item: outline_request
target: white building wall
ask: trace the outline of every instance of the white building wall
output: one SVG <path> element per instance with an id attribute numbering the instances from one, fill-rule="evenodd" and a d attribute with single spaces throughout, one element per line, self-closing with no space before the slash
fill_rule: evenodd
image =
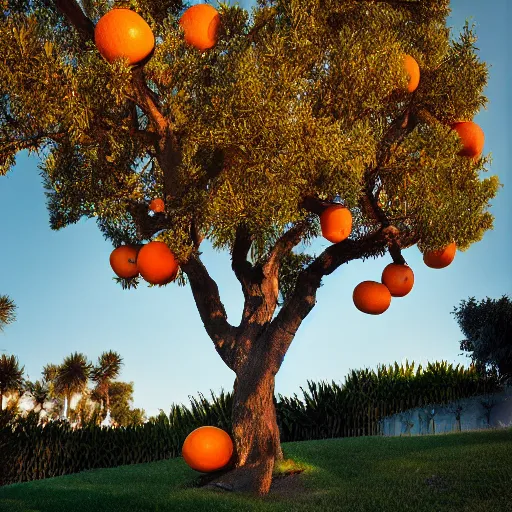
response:
<path id="1" fill-rule="evenodd" d="M 447 405 L 432 405 L 413 409 L 384 418 L 381 424 L 382 434 L 386 436 L 399 436 L 433 434 L 490 428 L 500 428 L 512 426 L 512 386 L 508 386 L 503 392 L 491 395 L 481 395 L 452 402 Z M 459 422 L 456 417 L 456 410 L 459 405 L 461 408 Z M 491 407 L 486 408 L 484 403 Z"/>

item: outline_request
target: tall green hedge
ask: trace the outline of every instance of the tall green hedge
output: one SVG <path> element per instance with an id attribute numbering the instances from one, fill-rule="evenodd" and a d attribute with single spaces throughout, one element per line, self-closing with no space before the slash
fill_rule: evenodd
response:
<path id="1" fill-rule="evenodd" d="M 89 469 L 148 462 L 180 456 L 182 444 L 189 433 L 201 425 L 215 425 L 231 433 L 232 393 L 222 393 L 218 397 L 213 394 L 210 402 L 201 393 L 198 400 L 192 396 L 190 408 L 180 405 L 173 405 L 168 416 L 163 413 L 142 426 L 111 429 L 92 425 L 75 430 L 66 422 L 59 421 L 38 425 L 38 415 L 30 414 L 25 418 L 0 420 L 0 485 L 33 480 L 73 473 Z M 350 372 L 343 385 L 308 382 L 309 392 L 303 390 L 303 401 L 295 395 L 291 399 L 281 396 L 275 401 L 282 442 L 325 438 L 380 434 L 379 423 L 383 417 L 412 408 L 428 404 L 439 404 L 480 394 L 497 392 L 500 388 L 495 378 L 482 376 L 473 368 L 454 367 L 444 362 L 427 365 L 424 371 L 420 365 L 415 371 L 414 364 L 382 366 L 375 371 L 369 369 Z"/>

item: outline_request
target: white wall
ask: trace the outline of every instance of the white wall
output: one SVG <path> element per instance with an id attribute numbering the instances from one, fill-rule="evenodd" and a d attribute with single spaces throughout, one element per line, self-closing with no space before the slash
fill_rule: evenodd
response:
<path id="1" fill-rule="evenodd" d="M 446 405 L 432 405 L 413 409 L 382 419 L 382 434 L 387 436 L 421 435 L 428 434 L 472 430 L 487 428 L 496 428 L 512 426 L 512 386 L 508 386 L 503 392 L 491 395 L 482 395 L 456 401 Z M 495 404 L 490 410 L 489 419 L 486 415 L 487 411 L 483 404 Z M 457 422 L 455 408 L 461 405 L 460 420 Z"/>

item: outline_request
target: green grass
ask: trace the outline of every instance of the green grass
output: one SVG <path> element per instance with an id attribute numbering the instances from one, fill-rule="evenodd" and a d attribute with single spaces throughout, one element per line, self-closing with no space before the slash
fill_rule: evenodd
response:
<path id="1" fill-rule="evenodd" d="M 444 511 L 507 512 L 512 511 L 512 429 L 412 437 L 367 437 L 288 443 L 282 444 L 285 455 L 307 469 L 296 478 L 302 480 L 305 491 L 286 497 L 268 496 L 261 499 L 218 491 L 186 487 L 199 476 L 180 458 L 152 463 L 89 471 L 78 474 L 0 487 L 0 512 L 91 512 L 238 511 L 299 511 L 438 512 Z"/>

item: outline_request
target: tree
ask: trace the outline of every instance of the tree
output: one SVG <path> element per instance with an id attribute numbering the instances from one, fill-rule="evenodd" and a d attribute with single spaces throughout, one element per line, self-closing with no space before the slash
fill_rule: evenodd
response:
<path id="1" fill-rule="evenodd" d="M 62 419 L 67 419 L 67 411 L 73 394 L 80 393 L 86 389 L 92 366 L 88 361 L 86 355 L 76 352 L 65 358 L 62 364 L 58 367 L 54 381 L 54 391 L 64 397 L 64 406 L 62 414 Z"/>
<path id="2" fill-rule="evenodd" d="M 8 356 L 3 353 L 0 359 L 0 411 L 3 411 L 3 399 L 5 394 L 9 392 L 22 392 L 24 383 L 23 377 L 24 367 L 20 368 L 18 359 L 14 355 Z"/>
<path id="3" fill-rule="evenodd" d="M 103 406 L 103 400 L 106 408 L 106 416 L 104 422 L 105 426 L 110 426 L 110 411 L 109 388 L 113 379 L 116 379 L 119 375 L 122 363 L 122 357 L 117 352 L 111 351 L 107 352 L 103 352 L 99 358 L 97 366 L 93 368 L 91 378 L 96 384 L 96 391 L 100 397 L 102 408 Z"/>
<path id="4" fill-rule="evenodd" d="M 500 376 L 505 380 L 512 379 L 512 303 L 507 295 L 503 295 L 500 299 L 496 300 L 488 298 L 477 303 L 474 297 L 470 297 L 468 301 L 462 300 L 458 308 L 454 307 L 452 313 L 455 317 L 461 330 L 466 338 L 460 342 L 460 349 L 468 354 L 474 364 L 486 369 L 498 370 Z"/>
<path id="5" fill-rule="evenodd" d="M 41 411 L 46 411 L 45 404 L 51 400 L 50 384 L 46 380 L 42 379 L 43 380 L 37 380 L 33 382 L 29 380 L 26 381 L 26 390 L 28 394 L 32 397 L 34 404 L 34 412 L 38 409 L 37 413 L 40 415 Z"/>
<path id="6" fill-rule="evenodd" d="M 48 417 L 51 419 L 57 419 L 59 415 L 56 410 L 62 410 L 64 405 L 63 402 L 63 397 L 59 395 L 55 388 L 55 382 L 57 375 L 59 366 L 54 364 L 49 363 L 43 367 L 42 374 L 42 380 L 47 384 L 49 393 L 49 397 L 53 400 L 54 406 L 51 411 L 49 411 Z"/>
<path id="7" fill-rule="evenodd" d="M 16 312 L 15 314 L 16 307 L 15 303 L 8 296 L 4 295 L 0 295 L 0 332 L 3 331 L 3 327 L 14 321 L 16 317 Z"/>
<path id="8" fill-rule="evenodd" d="M 139 425 L 145 422 L 145 411 L 137 408 L 133 409 L 130 407 L 133 400 L 133 392 L 134 386 L 133 382 L 128 383 L 117 381 L 116 382 L 112 382 L 109 388 L 109 399 L 111 406 L 112 418 L 115 423 L 120 426 Z"/>
<path id="9" fill-rule="evenodd" d="M 0 170 L 6 174 L 19 150 L 39 151 L 52 228 L 58 230 L 83 218 L 95 218 L 99 228 L 115 248 L 123 244 L 142 245 L 153 239 L 165 242 L 181 264 L 177 282 L 190 285 L 200 317 L 220 357 L 235 374 L 232 419 L 235 450 L 231 465 L 212 484 L 264 494 L 269 490 L 275 460 L 283 458 L 274 405 L 274 378 L 299 327 L 316 303 L 316 293 L 324 278 L 349 261 L 389 255 L 395 264 L 406 263 L 400 251 L 415 244 L 422 252 L 436 250 L 453 242 L 464 251 L 492 227 L 493 217 L 487 210 L 500 185 L 496 176 L 480 179 L 479 173 L 486 170 L 490 159 L 460 156 L 461 142 L 451 123 L 472 119 L 486 102 L 487 65 L 478 59 L 474 31 L 467 24 L 457 41 L 452 40 L 446 25 L 450 0 L 323 0 L 260 0 L 252 16 L 237 6 L 220 5 L 221 24 L 216 46 L 202 53 L 186 44 L 178 21 L 185 7 L 180 0 L 134 0 L 126 3 L 148 22 L 158 42 L 154 52 L 143 64 L 130 67 L 124 61 L 105 62 L 94 45 L 94 25 L 112 6 L 112 2 L 67 0 L 17 0 L 3 10 L 0 34 L 2 100 L 0 104 Z M 200 245 L 207 238 L 215 249 L 229 251 L 234 272 L 243 290 L 244 306 L 239 326 L 230 324 L 217 287 L 201 259 Z M 350 209 L 353 220 L 351 235 L 316 255 L 308 252 L 311 241 L 320 234 L 319 216 L 335 201 Z M 409 94 L 403 54 L 412 55 L 421 68 L 420 86 Z M 153 198 L 164 199 L 164 212 L 147 212 Z M 140 278 L 118 279 L 124 288 L 136 287 Z"/>

